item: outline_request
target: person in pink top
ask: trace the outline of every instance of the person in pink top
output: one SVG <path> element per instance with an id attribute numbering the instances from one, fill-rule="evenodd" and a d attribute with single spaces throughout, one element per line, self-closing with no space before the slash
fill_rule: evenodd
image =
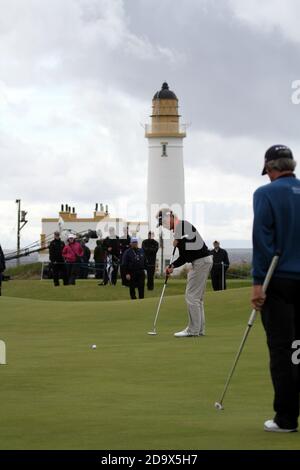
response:
<path id="1" fill-rule="evenodd" d="M 80 269 L 80 265 L 83 254 L 83 250 L 81 244 L 78 242 L 76 242 L 75 235 L 71 234 L 68 237 L 68 243 L 63 249 L 62 254 L 66 262 L 67 276 L 68 280 L 68 284 L 75 285 L 76 279 L 78 276 Z"/>

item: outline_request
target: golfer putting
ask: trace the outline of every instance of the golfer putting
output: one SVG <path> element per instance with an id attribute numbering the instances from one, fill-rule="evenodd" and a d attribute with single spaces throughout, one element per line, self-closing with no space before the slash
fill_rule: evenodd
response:
<path id="1" fill-rule="evenodd" d="M 182 266 L 187 263 L 191 263 L 191 269 L 188 274 L 185 295 L 188 313 L 188 324 L 186 328 L 181 331 L 174 334 L 174 336 L 180 338 L 186 337 L 205 336 L 204 294 L 207 281 L 212 265 L 212 258 L 206 245 L 202 238 L 194 226 L 186 220 L 181 220 L 169 209 L 162 209 L 157 217 L 164 228 L 174 232 L 174 239 L 173 246 L 179 250 L 179 257 L 166 268 L 166 276 L 169 276 L 175 268 Z"/>

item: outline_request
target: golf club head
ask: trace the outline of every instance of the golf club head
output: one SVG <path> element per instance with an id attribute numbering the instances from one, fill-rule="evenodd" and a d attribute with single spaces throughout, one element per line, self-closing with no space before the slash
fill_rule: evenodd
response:
<path id="1" fill-rule="evenodd" d="M 215 405 L 214 405 L 217 410 L 224 410 L 224 408 L 222 404 L 218 402 L 216 402 Z"/>
<path id="2" fill-rule="evenodd" d="M 152 335 L 153 336 L 157 335 L 157 333 L 154 329 L 153 331 L 149 331 L 148 334 L 148 335 Z"/>

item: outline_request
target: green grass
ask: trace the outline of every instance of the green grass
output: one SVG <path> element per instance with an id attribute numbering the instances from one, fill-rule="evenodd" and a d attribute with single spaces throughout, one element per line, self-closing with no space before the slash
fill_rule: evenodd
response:
<path id="1" fill-rule="evenodd" d="M 206 292 L 207 337 L 176 339 L 172 334 L 186 325 L 186 309 L 183 295 L 165 297 L 158 324 L 159 335 L 153 338 L 146 333 L 152 326 L 158 298 L 150 298 L 140 301 L 121 300 L 111 301 L 64 301 L 28 299 L 6 296 L 0 297 L 0 336 L 7 344 L 8 365 L 0 367 L 1 382 L 0 393 L 0 449 L 299 449 L 300 434 L 280 435 L 262 432 L 263 420 L 273 416 L 272 405 L 272 390 L 268 369 L 268 358 L 264 335 L 259 319 L 250 335 L 226 398 L 224 411 L 218 413 L 214 408 L 214 402 L 219 398 L 250 313 L 249 300 L 250 288 L 242 288 L 218 292 Z M 36 296 L 39 288 L 42 299 L 44 283 L 27 281 L 28 295 Z M 4 293 L 9 294 L 8 286 L 19 290 L 17 283 L 5 283 Z M 53 289 L 57 297 L 64 289 Z M 89 348 L 93 344 L 97 344 L 96 351 Z M 81 290 L 80 282 L 76 289 Z"/>
<path id="2" fill-rule="evenodd" d="M 78 280 L 76 286 L 66 286 L 54 287 L 51 280 L 36 281 L 28 280 L 17 280 L 3 283 L 2 288 L 3 292 L 6 296 L 13 297 L 41 300 L 79 301 L 104 301 L 129 300 L 129 289 L 121 286 L 119 280 L 116 286 L 98 286 L 99 281 L 95 280 Z M 185 291 L 186 280 L 178 279 L 173 279 L 169 281 L 166 291 L 166 296 L 183 295 Z M 160 295 L 164 281 L 161 278 L 155 281 L 155 287 L 154 291 L 149 291 L 145 290 L 145 295 L 147 298 L 152 297 L 156 297 Z M 235 288 L 249 286 L 252 281 L 236 280 L 230 280 L 228 283 L 228 288 Z M 207 286 L 207 290 L 211 290 L 211 282 L 209 281 Z"/>

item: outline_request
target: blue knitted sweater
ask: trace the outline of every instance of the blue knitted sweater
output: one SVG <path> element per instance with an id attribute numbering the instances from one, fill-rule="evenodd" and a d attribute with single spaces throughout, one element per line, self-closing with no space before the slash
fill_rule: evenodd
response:
<path id="1" fill-rule="evenodd" d="M 293 175 L 283 176 L 266 185 L 259 188 L 255 191 L 253 201 L 254 211 L 253 234 L 253 274 L 254 284 L 262 284 L 272 258 L 278 250 L 280 253 L 280 257 L 274 276 L 279 278 L 300 279 L 300 180 Z"/>

